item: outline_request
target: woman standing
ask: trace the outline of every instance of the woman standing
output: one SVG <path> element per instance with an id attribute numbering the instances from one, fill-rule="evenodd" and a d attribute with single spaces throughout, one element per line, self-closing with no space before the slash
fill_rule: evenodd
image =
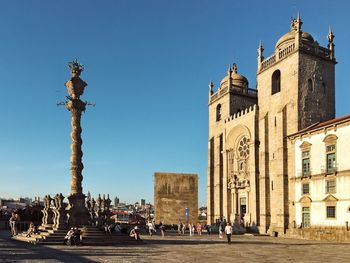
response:
<path id="1" fill-rule="evenodd" d="M 11 230 L 11 235 L 13 236 L 17 235 L 17 228 L 16 223 L 17 225 L 17 219 L 18 217 L 13 211 L 10 220 L 9 218 L 9 223 Z"/>

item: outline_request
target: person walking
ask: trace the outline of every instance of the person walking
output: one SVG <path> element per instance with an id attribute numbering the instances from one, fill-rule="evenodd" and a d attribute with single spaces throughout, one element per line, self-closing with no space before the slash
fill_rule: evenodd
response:
<path id="1" fill-rule="evenodd" d="M 222 239 L 223 238 L 224 226 L 223 222 L 221 221 L 219 225 L 219 238 Z"/>
<path id="2" fill-rule="evenodd" d="M 159 224 L 159 228 L 161 232 L 162 238 L 163 239 L 164 239 L 165 233 L 165 227 L 163 223 L 161 221 Z"/>
<path id="3" fill-rule="evenodd" d="M 152 236 L 153 234 L 153 232 L 155 232 L 154 224 L 150 221 L 149 221 L 147 225 L 149 230 L 149 235 Z"/>
<path id="4" fill-rule="evenodd" d="M 198 235 L 201 235 L 202 233 L 202 225 L 199 223 L 197 223 L 197 231 Z"/>
<path id="5" fill-rule="evenodd" d="M 186 229 L 186 224 L 183 224 L 182 227 L 182 233 L 184 236 Z"/>
<path id="6" fill-rule="evenodd" d="M 190 234 L 191 237 L 193 234 L 193 228 L 191 223 L 189 223 L 188 226 Z"/>
<path id="7" fill-rule="evenodd" d="M 231 243 L 232 227 L 230 223 L 228 222 L 225 228 L 225 232 L 227 237 L 227 240 L 228 244 L 232 244 Z"/>
<path id="8" fill-rule="evenodd" d="M 180 221 L 178 225 L 178 234 L 181 235 L 182 231 L 182 222 Z"/>

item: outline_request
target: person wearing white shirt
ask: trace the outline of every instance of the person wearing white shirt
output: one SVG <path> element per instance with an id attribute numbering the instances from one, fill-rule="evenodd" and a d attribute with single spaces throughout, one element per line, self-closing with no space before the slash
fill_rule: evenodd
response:
<path id="1" fill-rule="evenodd" d="M 227 241 L 229 245 L 231 243 L 232 227 L 230 223 L 228 222 L 225 228 L 225 232 L 227 237 Z"/>

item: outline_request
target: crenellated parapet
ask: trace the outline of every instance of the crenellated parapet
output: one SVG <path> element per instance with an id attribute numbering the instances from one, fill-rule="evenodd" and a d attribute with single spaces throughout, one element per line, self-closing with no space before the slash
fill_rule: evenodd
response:
<path id="1" fill-rule="evenodd" d="M 256 105 L 250 106 L 241 111 L 234 114 L 230 116 L 226 119 L 225 118 L 224 122 L 227 123 L 231 121 L 239 118 L 244 117 L 248 115 L 256 114 L 258 110 L 258 106 L 255 104 Z"/>

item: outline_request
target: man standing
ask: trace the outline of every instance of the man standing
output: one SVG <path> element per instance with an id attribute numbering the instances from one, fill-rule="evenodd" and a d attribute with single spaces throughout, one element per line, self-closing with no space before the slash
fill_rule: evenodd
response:
<path id="1" fill-rule="evenodd" d="M 227 241 L 229 245 L 231 243 L 232 227 L 230 223 L 228 222 L 225 228 L 225 232 L 227 237 Z"/>
<path id="2" fill-rule="evenodd" d="M 181 235 L 182 231 L 182 222 L 180 221 L 178 225 L 178 234 Z"/>

